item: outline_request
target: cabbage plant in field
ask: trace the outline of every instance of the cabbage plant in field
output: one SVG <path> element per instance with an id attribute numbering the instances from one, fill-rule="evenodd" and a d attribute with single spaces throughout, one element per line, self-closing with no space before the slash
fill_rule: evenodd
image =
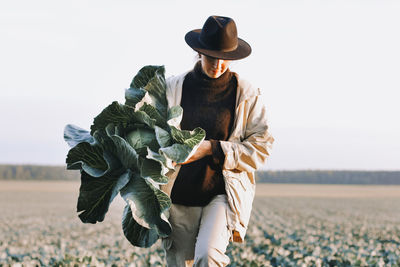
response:
<path id="1" fill-rule="evenodd" d="M 180 106 L 168 107 L 166 96 L 165 70 L 163 66 L 145 66 L 140 70 L 131 83 L 130 88 L 125 91 L 125 104 L 114 102 L 107 107 L 96 117 L 90 128 L 90 132 L 74 125 L 66 125 L 64 132 L 64 138 L 71 148 L 68 153 L 66 161 L 68 170 L 81 170 L 81 183 L 77 206 L 80 220 L 85 223 L 94 223 L 103 221 L 111 203 L 119 192 L 126 203 L 122 220 L 122 226 L 125 237 L 135 246 L 144 247 L 149 247 L 161 237 L 167 237 L 171 232 L 171 227 L 167 218 L 167 213 L 171 204 L 169 196 L 160 190 L 160 185 L 168 183 L 167 173 L 174 170 L 173 162 L 182 163 L 188 159 L 205 137 L 205 131 L 199 127 L 192 131 L 180 130 L 178 126 L 182 118 L 183 111 Z"/>

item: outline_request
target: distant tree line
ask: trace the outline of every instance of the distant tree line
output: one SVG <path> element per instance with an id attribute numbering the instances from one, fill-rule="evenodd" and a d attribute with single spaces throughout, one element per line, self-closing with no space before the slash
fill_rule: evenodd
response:
<path id="1" fill-rule="evenodd" d="M 294 171 L 260 171 L 256 173 L 258 183 L 291 183 L 314 184 L 369 184 L 400 185 L 400 171 L 340 171 L 334 170 L 330 171 L 316 170 L 298 170 Z M 66 166 L 51 166 L 29 165 L 0 165 L 0 180 L 69 180 L 80 181 L 80 176 L 79 171 L 66 170 Z"/>
<path id="2" fill-rule="evenodd" d="M 0 165 L 0 180 L 73 180 L 80 181 L 80 176 L 79 171 L 74 171 L 66 170 L 66 166 L 50 166 L 28 165 Z"/>
<path id="3" fill-rule="evenodd" d="M 299 170 L 297 171 L 261 171 L 257 172 L 257 182 L 264 183 L 290 183 L 313 184 L 371 184 L 394 185 L 400 185 L 400 171 L 341 171 L 335 170 L 331 171 L 319 170 Z"/>

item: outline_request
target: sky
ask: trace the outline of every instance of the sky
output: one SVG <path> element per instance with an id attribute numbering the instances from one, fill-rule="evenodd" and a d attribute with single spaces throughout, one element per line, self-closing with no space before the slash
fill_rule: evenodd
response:
<path id="1" fill-rule="evenodd" d="M 193 67 L 196 53 L 185 43 L 184 36 L 189 30 L 201 28 L 208 16 L 217 15 L 232 17 L 237 25 L 239 37 L 251 44 L 253 51 L 249 57 L 232 63 L 231 69 L 263 91 L 263 100 L 268 109 L 270 130 L 276 140 L 270 157 L 263 169 L 270 170 L 327 169 L 354 170 L 400 170 L 400 131 L 399 118 L 400 64 L 400 2 L 381 0 L 322 0 L 204 1 L 159 0 L 135 1 L 120 0 L 104 1 L 4 0 L 0 4 L 0 164 L 34 164 L 63 165 L 69 148 L 63 139 L 64 125 L 71 123 L 89 130 L 94 117 L 113 101 L 124 102 L 124 92 L 139 69 L 145 65 L 165 65 L 167 76 L 179 74 Z"/>

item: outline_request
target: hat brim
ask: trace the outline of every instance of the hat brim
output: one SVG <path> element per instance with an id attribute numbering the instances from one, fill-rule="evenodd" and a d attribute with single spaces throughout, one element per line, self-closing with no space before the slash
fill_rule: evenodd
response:
<path id="1" fill-rule="evenodd" d="M 197 29 L 189 32 L 185 35 L 185 40 L 188 45 L 193 49 L 198 52 L 205 55 L 216 58 L 230 60 L 235 60 L 242 59 L 250 55 L 252 50 L 249 44 L 242 39 L 238 38 L 238 47 L 234 50 L 226 52 L 218 50 L 211 50 L 205 47 L 200 43 L 199 38 L 201 29 Z"/>

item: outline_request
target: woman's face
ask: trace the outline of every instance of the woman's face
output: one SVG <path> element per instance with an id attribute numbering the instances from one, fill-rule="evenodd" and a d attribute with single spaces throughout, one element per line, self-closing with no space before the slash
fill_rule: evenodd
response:
<path id="1" fill-rule="evenodd" d="M 203 71 L 208 77 L 213 78 L 217 78 L 221 76 L 228 68 L 231 61 L 231 60 L 218 59 L 214 58 L 202 54 L 200 55 L 201 59 L 201 63 Z"/>

